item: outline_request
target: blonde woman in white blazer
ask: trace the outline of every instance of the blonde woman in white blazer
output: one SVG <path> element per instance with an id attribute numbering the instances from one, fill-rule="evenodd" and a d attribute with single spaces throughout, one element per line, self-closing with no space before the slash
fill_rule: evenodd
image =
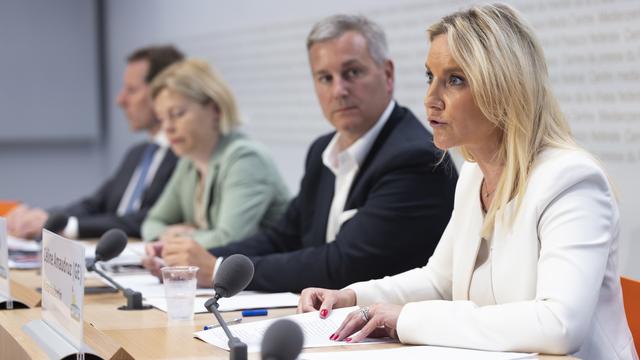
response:
<path id="1" fill-rule="evenodd" d="M 584 359 L 638 359 L 624 313 L 618 270 L 619 213 L 614 193 L 605 174 L 598 163 L 575 143 L 568 126 L 551 91 L 543 52 L 531 29 L 511 7 L 498 4 L 473 7 L 447 16 L 428 29 L 431 45 L 426 64 L 429 85 L 425 105 L 436 145 L 443 150 L 459 146 L 465 159 L 457 185 L 453 214 L 436 250 L 426 266 L 391 277 L 353 284 L 342 290 L 307 288 L 302 293 L 298 311 L 320 310 L 320 318 L 328 317 L 332 308 L 360 305 L 330 337 L 337 341 L 357 342 L 368 336 L 394 336 L 404 343 L 438 345 L 502 351 L 520 351 L 553 354 L 573 354 Z"/>

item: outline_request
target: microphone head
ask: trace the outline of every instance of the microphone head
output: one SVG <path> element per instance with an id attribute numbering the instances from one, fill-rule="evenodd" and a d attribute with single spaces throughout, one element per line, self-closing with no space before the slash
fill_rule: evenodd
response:
<path id="1" fill-rule="evenodd" d="M 234 254 L 224 259 L 216 272 L 214 279 L 214 290 L 219 297 L 230 297 L 245 289 L 247 285 L 251 282 L 254 272 L 254 268 L 253 264 L 249 258 L 240 254 Z"/>
<path id="2" fill-rule="evenodd" d="M 98 242 L 95 252 L 95 261 L 107 261 L 112 259 L 118 256 L 123 251 L 127 244 L 128 238 L 126 234 L 122 230 L 118 229 L 111 229 L 102 235 Z"/>
<path id="3" fill-rule="evenodd" d="M 286 319 L 282 319 L 273 323 L 266 331 L 262 340 L 261 347 L 261 353 L 262 359 L 292 360 L 296 360 L 302 349 L 304 341 L 303 333 L 299 325 L 293 321 Z"/>
<path id="4" fill-rule="evenodd" d="M 44 223 L 43 228 L 55 233 L 61 233 L 67 225 L 69 217 L 65 213 L 54 212 L 49 215 L 47 221 Z"/>

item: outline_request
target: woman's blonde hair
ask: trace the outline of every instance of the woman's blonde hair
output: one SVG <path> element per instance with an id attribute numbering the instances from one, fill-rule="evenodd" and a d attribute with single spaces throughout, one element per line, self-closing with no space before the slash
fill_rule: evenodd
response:
<path id="1" fill-rule="evenodd" d="M 446 35 L 453 57 L 468 78 L 475 102 L 487 119 L 502 131 L 497 157 L 505 166 L 494 194 L 494 199 L 487 212 L 482 232 L 482 236 L 490 236 L 497 216 L 502 213 L 510 199 L 516 199 L 515 210 L 508 221 L 509 227 L 513 222 L 525 191 L 531 167 L 538 154 L 546 147 L 578 148 L 552 91 L 543 51 L 531 28 L 512 7 L 502 4 L 476 6 L 454 13 L 443 18 L 428 29 L 430 41 L 440 35 Z M 474 161 L 473 154 L 463 147 L 461 151 L 466 161 Z"/>
<path id="2" fill-rule="evenodd" d="M 205 61 L 197 59 L 186 59 L 170 66 L 160 73 L 151 83 L 151 95 L 154 100 L 162 90 L 169 89 L 203 105 L 213 103 L 217 108 L 220 114 L 219 125 L 219 132 L 224 135 L 227 134 L 241 124 L 234 96 L 229 87 L 219 74 Z"/>

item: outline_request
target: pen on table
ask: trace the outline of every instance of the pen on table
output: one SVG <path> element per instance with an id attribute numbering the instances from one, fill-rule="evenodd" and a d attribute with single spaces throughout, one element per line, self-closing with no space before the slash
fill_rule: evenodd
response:
<path id="1" fill-rule="evenodd" d="M 266 309 L 254 309 L 250 310 L 244 310 L 242 311 L 242 315 L 243 317 L 258 316 L 263 316 L 268 315 L 268 310 Z"/>
<path id="2" fill-rule="evenodd" d="M 243 321 L 241 317 L 239 318 L 235 318 L 226 322 L 227 324 L 228 325 L 237 324 Z M 205 330 L 207 330 L 219 327 L 221 326 L 218 324 L 214 324 L 212 325 L 206 325 L 202 328 Z"/>

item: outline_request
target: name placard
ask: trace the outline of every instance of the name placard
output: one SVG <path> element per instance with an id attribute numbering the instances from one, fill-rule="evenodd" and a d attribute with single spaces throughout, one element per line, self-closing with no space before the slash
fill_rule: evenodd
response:
<path id="1" fill-rule="evenodd" d="M 0 302 L 5 301 L 11 300 L 11 295 L 10 291 L 8 255 L 8 245 L 6 225 L 6 219 L 0 216 Z"/>
<path id="2" fill-rule="evenodd" d="M 70 343 L 78 349 L 83 347 L 83 307 L 85 264 L 84 246 L 73 241 L 43 229 L 42 254 L 42 318 L 49 326 L 57 331 Z"/>

